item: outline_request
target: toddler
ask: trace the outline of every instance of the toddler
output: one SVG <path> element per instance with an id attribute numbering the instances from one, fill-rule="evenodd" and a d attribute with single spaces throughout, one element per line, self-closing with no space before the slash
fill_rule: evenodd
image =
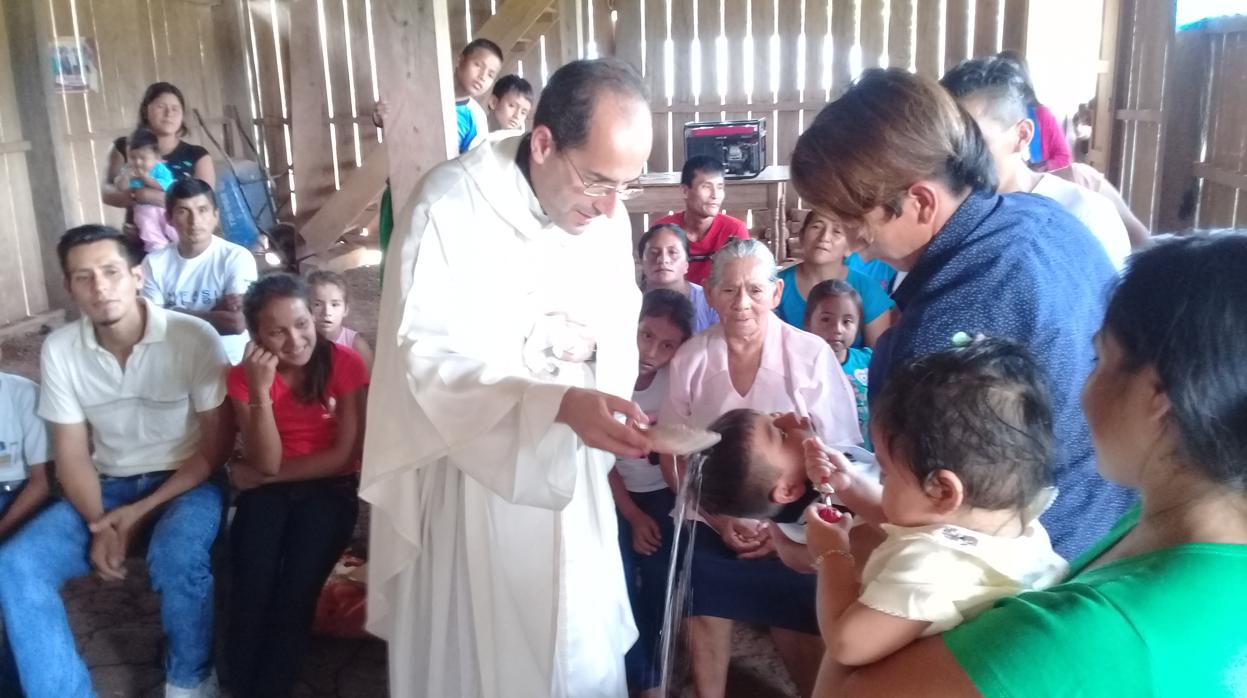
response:
<path id="1" fill-rule="evenodd" d="M 620 545 L 628 591 L 639 636 L 637 643 L 626 654 L 625 663 L 629 689 L 634 693 L 651 691 L 659 684 L 658 640 L 663 620 L 668 566 L 674 529 L 670 514 L 675 504 L 675 494 L 669 487 L 656 460 L 652 457 L 647 459 L 620 458 L 608 476 L 619 517 Z M 667 391 L 667 365 L 678 349 L 692 334 L 693 308 L 688 298 L 677 291 L 658 289 L 644 294 L 638 328 L 639 371 L 632 398 L 652 419 L 656 416 Z"/>
<path id="2" fill-rule="evenodd" d="M 843 666 L 874 663 L 921 637 L 943 632 L 984 610 L 999 598 L 1050 586 L 1065 576 L 1066 562 L 1053 552 L 1048 536 L 1038 518 L 1054 497 L 1049 466 L 1053 456 L 1052 416 L 1042 374 L 1033 358 L 1018 344 L 983 338 L 964 346 L 915 359 L 894 373 L 876 402 L 872 423 L 883 488 L 848 469 L 839 454 L 811 438 L 805 444 L 807 475 L 816 481 L 828 481 L 859 517 L 880 525 L 887 537 L 869 557 L 859 577 L 849 546 L 850 517 L 826 516 L 821 503 L 807 509 L 807 543 L 819 575 L 819 623 L 827 647 L 816 695 L 836 695 Z"/>
<path id="3" fill-rule="evenodd" d="M 349 314 L 349 297 L 346 282 L 339 274 L 329 271 L 315 271 L 308 275 L 307 282 L 309 287 L 311 303 L 310 311 L 316 322 L 317 334 L 328 341 L 354 349 L 361 357 L 370 371 L 373 363 L 373 353 L 367 339 L 355 331 L 343 325 L 343 321 Z"/>
<path id="4" fill-rule="evenodd" d="M 832 279 L 818 283 L 809 292 L 805 309 L 804 328 L 824 339 L 830 346 L 853 387 L 855 394 L 860 428 L 864 438 L 863 447 L 873 450 L 869 434 L 867 389 L 869 368 L 872 351 L 870 347 L 855 348 L 863 312 L 863 304 L 860 294 L 850 285 L 844 281 Z"/>
<path id="5" fill-rule="evenodd" d="M 140 126 L 127 139 L 127 157 L 128 173 L 123 171 L 122 176 L 128 178 L 128 188 L 134 190 L 148 189 L 163 192 L 174 182 L 174 175 L 160 156 L 158 138 L 150 129 Z M 169 223 L 164 206 L 150 204 L 136 203 L 132 207 L 134 223 L 139 232 L 139 236 L 146 252 L 151 253 L 178 242 L 177 230 Z"/>

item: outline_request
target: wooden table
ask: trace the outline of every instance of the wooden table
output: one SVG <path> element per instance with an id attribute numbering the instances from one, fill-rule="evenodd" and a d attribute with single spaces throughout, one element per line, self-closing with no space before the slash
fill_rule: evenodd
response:
<path id="1" fill-rule="evenodd" d="M 766 223 L 771 232 L 771 248 L 779 262 L 787 256 L 786 242 L 787 236 L 785 213 L 786 186 L 789 179 L 789 167 L 772 165 L 764 169 L 757 177 L 749 179 L 727 179 L 723 210 L 765 209 L 769 212 Z M 641 177 L 640 184 L 644 189 L 643 193 L 625 203 L 629 214 L 665 214 L 670 211 L 679 211 L 684 209 L 684 198 L 680 188 L 680 172 L 665 172 L 661 173 L 649 173 Z"/>

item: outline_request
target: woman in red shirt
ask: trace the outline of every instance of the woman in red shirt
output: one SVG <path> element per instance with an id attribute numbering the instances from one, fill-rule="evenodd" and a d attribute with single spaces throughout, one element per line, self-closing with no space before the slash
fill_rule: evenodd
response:
<path id="1" fill-rule="evenodd" d="M 233 579 L 227 650 L 233 696 L 289 696 L 308 644 L 318 594 L 353 532 L 358 506 L 356 495 L 369 371 L 353 349 L 318 338 L 306 284 L 296 276 L 278 273 L 258 280 L 244 297 L 243 310 L 252 339 L 241 363 L 228 371 L 227 388 L 243 438 L 243 462 L 231 467 L 231 480 L 239 491 L 231 533 Z"/>

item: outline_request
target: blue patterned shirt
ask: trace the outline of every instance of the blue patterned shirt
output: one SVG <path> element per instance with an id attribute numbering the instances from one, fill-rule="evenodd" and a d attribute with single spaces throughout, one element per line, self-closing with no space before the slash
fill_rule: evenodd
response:
<path id="1" fill-rule="evenodd" d="M 1052 507 L 1041 518 L 1059 555 L 1071 560 L 1104 535 L 1135 500 L 1131 491 L 1105 481 L 1098 475 L 1090 435 L 1080 403 L 1080 391 L 1095 362 L 1091 339 L 1102 323 L 1115 272 L 1098 240 L 1076 219 L 1052 199 L 1029 194 L 971 194 L 937 234 L 893 296 L 902 314 L 899 322 L 878 340 L 870 368 L 869 391 L 872 398 L 885 386 L 891 369 L 911 358 L 952 347 L 952 335 L 961 332 L 1015 340 L 1028 347 L 1047 374 L 1058 450 L 1053 470 L 1060 493 Z"/>

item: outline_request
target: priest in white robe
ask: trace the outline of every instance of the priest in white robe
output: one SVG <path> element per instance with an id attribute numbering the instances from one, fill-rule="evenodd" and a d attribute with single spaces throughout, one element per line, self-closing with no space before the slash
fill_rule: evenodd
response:
<path id="1" fill-rule="evenodd" d="M 649 450 L 641 411 L 628 400 L 637 372 L 636 329 L 640 298 L 634 280 L 629 221 L 620 200 L 632 194 L 651 145 L 650 117 L 641 82 L 628 66 L 610 59 L 569 63 L 549 78 L 529 135 L 495 139 L 431 171 L 402 215 L 387 254 L 360 495 L 372 504 L 368 629 L 389 641 L 390 694 L 402 698 L 627 696 L 623 657 L 635 638 L 617 543 L 617 526 L 607 475 L 617 453 L 640 455 Z"/>

